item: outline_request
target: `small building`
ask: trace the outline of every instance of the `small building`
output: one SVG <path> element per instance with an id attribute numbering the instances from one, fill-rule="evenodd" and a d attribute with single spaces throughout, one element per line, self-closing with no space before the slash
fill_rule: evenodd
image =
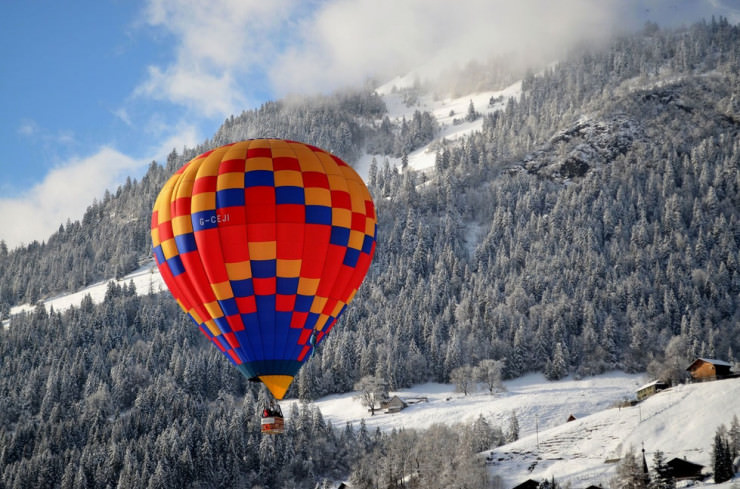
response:
<path id="1" fill-rule="evenodd" d="M 703 468 L 703 465 L 698 464 L 679 458 L 675 458 L 665 463 L 670 469 L 670 474 L 676 481 L 683 480 L 701 480 L 702 478 L 701 472 Z"/>
<path id="2" fill-rule="evenodd" d="M 529 479 L 511 489 L 538 489 L 540 484 L 540 483 L 532 479 Z"/>
<path id="3" fill-rule="evenodd" d="M 576 420 L 576 417 L 572 414 L 571 413 L 567 419 L 567 422 L 571 422 Z"/>
<path id="4" fill-rule="evenodd" d="M 660 380 L 655 380 L 639 388 L 636 393 L 637 400 L 641 401 L 655 394 L 660 391 L 667 389 L 669 387 L 668 384 Z"/>
<path id="5" fill-rule="evenodd" d="M 727 362 L 720 360 L 704 358 L 697 358 L 687 369 L 693 380 L 699 381 L 714 380 L 720 379 L 731 376 L 731 364 Z"/>
<path id="6" fill-rule="evenodd" d="M 407 407 L 407 404 L 401 399 L 397 396 L 394 396 L 382 402 L 381 403 L 381 409 L 383 409 L 385 413 L 395 413 L 399 412 Z"/>

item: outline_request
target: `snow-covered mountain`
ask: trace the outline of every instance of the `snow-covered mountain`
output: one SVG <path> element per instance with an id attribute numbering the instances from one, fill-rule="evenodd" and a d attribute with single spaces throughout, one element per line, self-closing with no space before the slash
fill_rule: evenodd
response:
<path id="1" fill-rule="evenodd" d="M 408 163 L 410 168 L 421 171 L 433 168 L 438 142 L 443 140 L 453 142 L 481 129 L 483 122 L 482 116 L 503 109 L 510 98 L 518 98 L 521 94 L 521 80 L 501 90 L 477 92 L 458 97 L 438 98 L 429 93 L 425 93 L 409 101 L 404 90 L 413 86 L 413 76 L 398 77 L 379 87 L 376 91 L 382 98 L 388 110 L 388 116 L 391 121 L 399 123 L 404 119 L 411 120 L 415 111 L 432 113 L 440 128 L 440 132 L 434 141 L 408 154 Z M 363 177 L 367 177 L 367 170 L 374 155 L 365 154 L 357 163 L 356 169 Z M 471 121 L 466 120 L 466 115 L 471 105 L 480 116 Z M 401 163 L 400 158 L 389 158 L 390 162 L 398 167 Z"/>
<path id="2" fill-rule="evenodd" d="M 503 109 L 509 98 L 518 98 L 521 93 L 521 82 L 517 82 L 502 90 L 478 92 L 460 97 L 438 99 L 430 94 L 423 94 L 410 103 L 406 99 L 403 90 L 413 85 L 410 77 L 399 77 L 379 87 L 377 91 L 388 108 L 388 117 L 399 124 L 402 119 L 411 120 L 415 111 L 427 111 L 434 116 L 440 128 L 440 133 L 434 141 L 416 150 L 407 156 L 410 168 L 422 171 L 433 167 L 436 154 L 436 145 L 442 140 L 453 142 L 481 129 L 483 119 L 479 116 Z M 152 259 L 121 279 L 112 279 L 100 281 L 71 294 L 62 294 L 39 301 L 48 309 L 53 308 L 58 311 L 66 310 L 71 306 L 78 306 L 86 295 L 90 295 L 95 304 L 103 300 L 108 284 L 112 280 L 120 285 L 133 282 L 139 294 L 161 291 L 167 289 Z M 364 154 L 356 164 L 357 171 L 366 177 L 370 163 L 375 155 Z M 32 310 L 34 306 L 27 303 L 13 306 L 10 311 L 11 315 Z M 471 103 L 479 115 L 474 121 L 464 120 Z M 394 166 L 400 166 L 401 162 L 400 158 L 392 158 L 388 159 Z M 2 324 L 7 325 L 9 321 L 5 320 Z"/>
<path id="3" fill-rule="evenodd" d="M 506 488 L 529 478 L 539 480 L 552 477 L 577 487 L 593 484 L 606 485 L 615 474 L 615 461 L 629 449 L 639 450 L 644 444 L 649 464 L 655 450 L 662 450 L 667 458 L 682 457 L 709 467 L 713 433 L 720 424 L 728 425 L 734 416 L 740 416 L 740 386 L 740 380 L 677 386 L 633 407 L 615 407 L 634 396 L 635 390 L 647 380 L 642 376 L 615 372 L 597 377 L 577 380 L 570 378 L 556 382 L 546 381 L 539 373 L 506 382 L 506 391 L 493 396 L 481 391 L 465 396 L 447 384 L 424 384 L 392 394 L 413 402 L 399 414 L 379 413 L 371 417 L 352 393 L 330 396 L 315 402 L 326 419 L 338 427 L 348 423 L 357 426 L 362 418 L 370 430 L 424 429 L 434 424 L 471 423 L 481 415 L 491 423 L 504 427 L 514 412 L 519 422 L 521 437 L 518 441 L 480 454 L 488 458 L 491 473 L 502 477 Z M 502 110 L 508 99 L 521 96 L 521 81 L 502 90 L 481 92 L 460 97 L 439 99 L 427 94 L 408 102 L 406 89 L 412 85 L 409 79 L 398 78 L 380 87 L 378 91 L 388 109 L 388 117 L 395 122 L 410 120 L 416 110 L 432 113 L 440 127 L 438 139 L 408 155 L 409 167 L 422 171 L 433 167 L 439 141 L 453 142 L 481 128 L 482 117 L 469 122 L 465 117 L 471 105 L 480 115 Z M 42 301 L 46 308 L 61 311 L 79 304 L 88 294 L 96 304 L 103 300 L 110 281 L 105 280 L 71 294 L 55 296 Z M 133 283 L 139 294 L 162 291 L 166 288 L 152 260 L 116 282 L 120 285 Z M 558 137 L 578 137 L 593 129 L 590 121 L 584 120 L 570 132 Z M 358 170 L 365 176 L 373 155 L 364 155 L 358 163 Z M 31 304 L 12 307 L 11 315 L 32 310 Z M 295 401 L 287 401 L 284 408 L 287 413 Z M 391 164 L 400 165 L 400 159 L 390 158 Z M 575 421 L 565 422 L 573 414 Z"/>
<path id="4" fill-rule="evenodd" d="M 491 425 L 506 428 L 512 416 L 516 416 L 520 429 L 520 440 L 483 452 L 491 473 L 502 478 L 505 487 L 512 487 L 529 478 L 539 480 L 552 478 L 575 487 L 585 487 L 591 484 L 606 487 L 615 475 L 617 461 L 628 449 L 638 452 L 644 445 L 649 466 L 655 451 L 663 451 L 667 460 L 680 457 L 705 466 L 705 472 L 711 471 L 711 455 L 714 432 L 721 425 L 729 426 L 735 416 L 740 417 L 740 379 L 677 386 L 662 392 L 634 406 L 625 407 L 626 401 L 634 400 L 637 389 L 647 381 L 644 374 L 611 373 L 583 379 L 569 377 L 560 381 L 548 381 L 540 374 L 531 374 L 504 383 L 505 391 L 492 395 L 483 390 L 466 395 L 456 392 L 453 385 L 430 383 L 390 393 L 409 403 L 408 407 L 397 414 L 378 411 L 371 417 L 354 392 L 330 396 L 314 401 L 324 417 L 336 427 L 352 424 L 356 429 L 363 419 L 369 430 L 426 429 L 435 424 L 470 424 L 482 415 Z M 103 300 L 110 281 L 103 281 L 72 294 L 59 296 L 44 301 L 45 307 L 61 311 L 79 304 L 87 294 L 97 303 Z M 140 294 L 164 290 L 164 285 L 155 266 L 151 263 L 117 281 L 119 285 L 133 283 Z M 298 400 L 287 400 L 282 404 L 286 415 Z M 31 310 L 30 305 L 13 308 L 13 314 Z M 730 487 L 729 483 L 717 487 Z"/>
<path id="5" fill-rule="evenodd" d="M 325 393 L 351 390 L 363 364 L 395 378 L 397 386 L 450 378 L 452 369 L 496 357 L 519 363 L 506 375 L 539 370 L 555 378 L 577 371 L 582 375 L 617 368 L 643 370 L 651 359 L 660 360 L 679 327 L 696 338 L 684 356 L 715 355 L 736 361 L 737 321 L 737 152 L 738 105 L 734 81 L 737 30 L 714 23 L 678 35 L 643 36 L 613 49 L 614 56 L 576 59 L 516 83 L 490 83 L 501 90 L 471 92 L 456 98 L 416 89 L 413 76 L 393 80 L 377 89 L 384 110 L 357 109 L 377 101 L 372 93 L 347 104 L 348 116 L 336 110 L 336 100 L 320 100 L 299 110 L 276 103 L 229 120 L 211 142 L 169 157 L 165 168 L 154 163 L 146 177 L 91 207 L 83 222 L 66 225 L 47 243 L 9 254 L 0 289 L 0 313 L 12 315 L 4 324 L 0 408 L 1 478 L 16 481 L 52 465 L 74 477 L 100 477 L 97 453 L 112 453 L 110 481 L 128 478 L 120 487 L 140 487 L 156 474 L 213 487 L 224 474 L 270 487 L 292 487 L 263 481 L 266 473 L 314 487 L 308 473 L 344 478 L 349 469 L 315 465 L 307 455 L 302 468 L 253 448 L 259 432 L 253 385 L 243 389 L 244 379 L 214 350 L 206 350 L 196 330 L 171 326 L 184 318 L 169 297 L 111 297 L 110 305 L 67 315 L 21 314 L 41 303 L 57 312 L 82 303 L 85 296 L 102 303 L 111 284 L 107 279 L 70 294 L 58 293 L 139 267 L 116 283 L 133 283 L 141 295 L 166 289 L 147 251 L 150 202 L 168 172 L 210 145 L 262 128 L 321 127 L 315 114 L 326 110 L 328 127 L 343 123 L 362 130 L 382 155 L 361 154 L 365 146 L 344 147 L 366 176 L 372 162 L 400 166 L 404 150 L 413 172 L 380 171 L 374 189 L 383 219 L 381 236 L 389 246 L 377 256 L 376 274 L 351 309 L 354 316 L 321 349 L 321 369 L 307 369 L 316 405 L 335 428 L 364 421 L 371 430 L 425 429 L 435 424 L 471 423 L 481 416 L 505 430 L 514 413 L 520 425 L 520 440 L 478 454 L 507 489 L 524 480 L 554 477 L 573 488 L 609 484 L 620 455 L 645 446 L 649 465 L 656 450 L 709 466 L 714 431 L 738 414 L 740 380 L 678 386 L 633 407 L 617 407 L 650 378 L 614 372 L 597 376 L 547 381 L 538 373 L 507 382 L 505 393 L 460 395 L 450 384 L 423 384 L 393 393 L 410 403 L 401 413 L 370 415 L 351 392 L 325 397 Z M 402 124 L 418 113 L 431 114 L 437 126 L 429 144 L 399 145 Z M 569 346 L 570 368 L 554 373 L 550 367 L 558 357 L 558 339 Z M 216 458 L 200 450 L 205 440 L 212 446 L 250 446 L 245 452 L 224 449 Z M 240 473 L 218 469 L 200 479 L 188 459 L 211 472 L 215 459 Z M 385 115 L 392 121 L 387 140 L 375 131 Z M 683 47 L 682 58 L 660 48 L 660 40 Z M 704 63 L 701 48 L 732 65 Z M 353 376 L 323 376 L 324 371 L 345 371 L 349 357 Z M 413 349 L 394 335 L 399 330 L 418 340 Z M 714 31 L 727 33 L 714 43 L 700 42 Z M 146 462 L 156 445 L 162 467 Z M 316 437 L 301 454 L 319 452 Z M 415 352 L 422 363 L 401 362 Z M 287 400 L 282 407 L 287 414 L 297 401 Z M 286 433 L 279 443 L 299 444 Z M 342 150 L 342 138 L 325 138 Z M 83 433 L 75 440 L 66 440 L 69 432 Z M 115 468 L 126 455 L 126 471 Z"/>

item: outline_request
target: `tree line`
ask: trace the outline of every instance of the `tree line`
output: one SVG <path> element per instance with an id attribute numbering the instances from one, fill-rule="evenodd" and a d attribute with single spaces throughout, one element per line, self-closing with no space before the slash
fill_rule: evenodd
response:
<path id="1" fill-rule="evenodd" d="M 390 121 L 381 99 L 368 90 L 316 98 L 306 102 L 272 102 L 227 120 L 212 139 L 195 148 L 172 152 L 164 164 L 153 163 L 141 181 L 131 180 L 89 207 L 81 222 L 66 222 L 49 239 L 10 250 L 0 242 L 0 318 L 8 318 L 10 307 L 130 272 L 150 257 L 149 218 L 154 197 L 169 174 L 195 155 L 224 142 L 276 132 L 333 150 L 351 162 L 368 146 L 378 153 L 367 177 L 379 216 L 377 253 L 367 279 L 335 329 L 301 371 L 288 396 L 309 400 L 328 393 L 347 392 L 366 375 L 381 378 L 393 389 L 431 380 L 450 383 L 461 372 L 483 371 L 489 361 L 496 361 L 504 378 L 538 370 L 555 380 L 568 374 L 589 375 L 617 368 L 632 372 L 661 370 L 675 359 L 708 356 L 736 362 L 740 339 L 740 145 L 737 138 L 740 127 L 740 29 L 722 18 L 667 32 L 649 24 L 639 35 L 620 38 L 606 48 L 585 48 L 552 67 L 526 75 L 519 98 L 508 100 L 504 109 L 484 117 L 483 130 L 457 142 L 439 141 L 434 169 L 422 172 L 397 165 L 409 151 L 433 139 L 438 131 L 430 114 L 420 112 L 410 121 Z M 173 474 L 186 474 L 191 488 L 227 481 L 281 488 L 285 480 L 299 480 L 306 488 L 318 474 L 346 474 L 360 461 L 344 426 L 322 431 L 319 413 L 296 414 L 313 420 L 311 443 L 325 442 L 332 453 L 347 453 L 330 461 L 315 457 L 299 466 L 281 456 L 290 448 L 254 436 L 253 414 L 261 395 L 200 339 L 168 295 L 139 295 L 131 286 L 111 290 L 100 307 L 90 301 L 63 313 L 42 308 L 10 319 L 9 328 L 0 328 L 0 459 L 4 486 L 20 487 L 44 473 L 72 487 L 115 487 L 126 467 L 141 467 L 152 480 L 178 483 Z M 391 467 L 385 473 L 362 476 L 386 487 L 399 471 Z M 383 437 L 418 440 L 423 434 L 380 435 L 363 453 L 373 453 Z M 232 438 L 226 426 L 244 428 Z M 142 483 L 131 473 L 125 484 Z"/>
<path id="2" fill-rule="evenodd" d="M 138 294 L 132 283 L 120 286 L 110 281 L 104 302 L 96 306 L 88 295 L 80 306 L 61 312 L 39 306 L 33 312 L 14 315 L 8 328 L 0 331 L 0 488 L 42 487 L 49 488 L 290 487 L 313 489 L 318 483 L 353 478 L 359 481 L 399 475 L 404 468 L 389 460 L 391 473 L 374 472 L 375 457 L 392 457 L 405 434 L 370 432 L 365 425 L 332 426 L 315 406 L 296 402 L 287 413 L 286 432 L 279 436 L 263 436 L 260 432 L 260 412 L 268 401 L 266 389 L 246 381 L 197 330 L 164 294 Z M 481 418 L 469 426 L 436 428 L 456 437 L 446 438 L 444 449 L 457 453 L 456 458 L 475 470 L 475 477 L 486 478 L 483 466 L 474 461 L 476 452 L 505 441 L 501 430 Z M 416 455 L 428 470 L 421 480 L 432 478 L 431 447 L 425 444 L 418 447 Z M 454 480 L 456 462 L 447 462 L 448 480 Z M 431 438 L 432 434 L 420 433 L 413 437 Z"/>

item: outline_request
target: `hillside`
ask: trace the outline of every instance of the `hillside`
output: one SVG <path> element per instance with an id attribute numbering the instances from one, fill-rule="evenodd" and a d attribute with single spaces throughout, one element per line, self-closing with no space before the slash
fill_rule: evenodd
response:
<path id="1" fill-rule="evenodd" d="M 626 399 L 632 399 L 640 381 L 640 376 L 611 372 L 597 377 L 579 380 L 568 378 L 558 382 L 548 381 L 540 374 L 530 374 L 518 379 L 504 382 L 505 391 L 491 395 L 485 389 L 464 395 L 449 384 L 428 383 L 389 393 L 409 402 L 409 406 L 400 413 L 387 414 L 379 411 L 372 417 L 367 408 L 360 403 L 356 392 L 329 396 L 313 402 L 321 411 L 326 420 L 340 426 L 350 423 L 357 424 L 363 419 L 369 430 L 379 428 L 383 431 L 403 429 L 425 429 L 437 423 L 452 425 L 457 423 L 472 424 L 479 416 L 483 416 L 493 425 L 506 426 L 513 411 L 519 421 L 520 435 L 525 436 L 534 433 L 537 424 L 542 431 L 561 425 L 571 414 L 579 418 L 605 410 Z"/>
<path id="2" fill-rule="evenodd" d="M 705 472 L 710 471 L 712 437 L 718 425 L 730 426 L 734 417 L 740 416 L 740 379 L 694 384 L 679 385 L 658 394 L 633 407 L 615 407 L 625 401 L 634 399 L 636 390 L 644 383 L 645 375 L 614 372 L 580 380 L 566 378 L 559 381 L 548 381 L 539 373 L 504 382 L 504 391 L 491 395 L 483 390 L 464 395 L 448 384 L 423 384 L 391 393 L 410 403 L 401 413 L 388 414 L 380 411 L 371 417 L 354 392 L 318 399 L 311 404 L 335 427 L 365 425 L 368 430 L 425 430 L 436 424 L 472 424 L 481 416 L 493 426 L 507 427 L 513 414 L 518 420 L 520 437 L 518 441 L 482 452 L 492 475 L 500 476 L 504 487 L 511 487 L 529 478 L 540 480 L 555 478 L 563 484 L 569 483 L 574 487 L 585 487 L 592 484 L 607 488 L 615 473 L 616 461 L 628 450 L 645 446 L 647 459 L 650 464 L 655 450 L 661 450 L 667 459 L 685 457 L 706 467 Z M 61 311 L 78 306 L 87 295 L 96 303 L 102 303 L 110 286 L 105 282 L 87 288 L 77 293 L 52 298 L 45 302 L 46 307 Z M 131 283 L 142 293 L 153 287 L 156 292 L 164 287 L 155 268 L 151 264 L 119 280 L 119 287 Z M 285 413 L 300 409 L 299 401 L 283 402 Z M 19 307 L 12 312 L 18 314 L 27 308 Z M 565 422 L 573 414 L 575 421 Z"/>
<path id="3" fill-rule="evenodd" d="M 502 67 L 479 66 L 475 93 L 442 93 L 432 79 L 412 84 L 400 79 L 382 86 L 298 100 L 275 101 L 228 118 L 211 139 L 152 164 L 142 180 L 132 180 L 91 205 L 81 222 L 66 222 L 46 241 L 11 250 L 0 244 L 0 487 L 177 487 L 252 486 L 313 488 L 318 480 L 352 478 L 368 488 L 405 474 L 406 453 L 428 460 L 439 476 L 424 487 L 479 486 L 485 471 L 471 453 L 487 453 L 505 441 L 501 422 L 514 410 L 521 411 L 523 439 L 498 453 L 511 459 L 517 480 L 532 463 L 532 418 L 542 420 L 555 454 L 573 434 L 560 422 L 573 413 L 584 433 L 608 433 L 604 425 L 621 430 L 598 439 L 597 458 L 566 451 L 583 466 L 565 466 L 565 460 L 538 461 L 533 474 L 566 473 L 596 481 L 603 459 L 648 435 L 662 444 L 675 429 L 658 415 L 637 422 L 633 410 L 622 410 L 619 424 L 587 420 L 634 387 L 634 374 L 673 375 L 697 355 L 736 361 L 740 345 L 740 28 L 720 18 L 672 31 L 652 26 L 603 46 L 582 47 L 557 63 L 534 67 L 522 76 L 486 77 Z M 256 414 L 266 393 L 240 376 L 199 334 L 151 272 L 150 214 L 154 197 L 167 175 L 195 155 L 225 141 L 277 134 L 334 150 L 365 174 L 378 211 L 378 248 L 367 279 L 337 326 L 303 367 L 291 390 L 290 430 L 280 439 L 261 438 Z M 396 392 L 421 389 L 432 402 L 416 405 L 400 417 L 379 417 L 358 427 L 342 425 L 362 418 L 349 392 L 366 376 L 379 376 Z M 451 393 L 452 379 L 488 360 L 501 361 L 510 392 L 493 400 L 503 411 L 492 412 L 483 394 L 463 399 Z M 622 371 L 629 383 L 582 403 L 580 393 L 597 385 L 600 374 Z M 527 411 L 539 394 L 553 399 L 565 385 L 572 402 Z M 430 425 L 435 419 L 463 418 L 463 425 Z M 704 386 L 690 386 L 650 401 L 657 402 Z M 395 430 L 410 419 L 426 430 Z M 367 429 L 386 419 L 390 431 Z M 656 411 L 675 412 L 668 401 Z M 695 449 L 705 458 L 707 442 Z M 493 424 L 478 422 L 484 412 Z M 477 482 L 458 480 L 469 473 Z M 710 438 L 715 426 L 703 426 Z"/>
<path id="4" fill-rule="evenodd" d="M 632 407 L 616 407 L 633 398 L 645 377 L 614 372 L 583 380 L 568 378 L 554 382 L 545 380 L 541 375 L 530 375 L 504 383 L 505 391 L 492 396 L 481 391 L 465 396 L 449 385 L 427 384 L 389 393 L 414 403 L 399 413 L 370 415 L 353 394 L 336 395 L 314 401 L 326 420 L 339 427 L 351 422 L 356 427 L 362 419 L 369 430 L 425 430 L 436 424 L 472 424 L 481 415 L 493 426 L 507 427 L 513 412 L 518 420 L 520 440 L 480 453 L 488 460 L 489 473 L 502 477 L 503 488 L 510 488 L 530 478 L 537 480 L 554 478 L 563 485 L 570 484 L 575 488 L 585 488 L 592 484 L 607 488 L 614 476 L 617 462 L 630 448 L 638 452 L 644 444 L 649 467 L 655 450 L 663 451 L 667 461 L 677 456 L 705 466 L 705 472 L 711 472 L 711 456 L 714 433 L 721 424 L 730 427 L 734 417 L 740 417 L 740 379 L 680 385 L 659 393 Z M 576 421 L 566 422 L 572 414 Z"/>
<path id="5" fill-rule="evenodd" d="M 648 465 L 652 468 L 652 458 L 656 450 L 662 451 L 666 459 L 683 458 L 705 466 L 704 472 L 712 472 L 711 454 L 715 431 L 721 424 L 729 428 L 734 417 L 740 417 L 740 405 L 734 401 L 740 397 L 740 378 L 700 384 L 680 385 L 658 394 L 633 407 L 623 408 L 613 407 L 561 425 L 540 431 L 539 435 L 529 433 L 516 442 L 493 449 L 490 456 L 494 461 L 490 470 L 504 478 L 504 487 L 511 487 L 529 478 L 540 480 L 554 477 L 563 484 L 570 482 L 573 487 L 586 487 L 592 484 L 607 488 L 616 474 L 616 461 L 631 449 L 638 453 L 644 445 Z"/>
<path id="6" fill-rule="evenodd" d="M 356 426 L 361 422 L 371 431 L 377 429 L 384 431 L 428 430 L 436 425 L 471 426 L 482 416 L 489 425 L 507 429 L 513 412 L 518 422 L 520 438 L 516 441 L 482 451 L 479 456 L 485 460 L 490 475 L 501 478 L 500 487 L 511 488 L 528 479 L 539 481 L 554 479 L 563 486 L 585 488 L 591 485 L 612 488 L 618 462 L 629 450 L 638 454 L 644 445 L 648 467 L 652 468 L 655 451 L 662 451 L 666 460 L 681 458 L 703 465 L 705 474 L 712 472 L 712 448 L 716 430 L 722 425 L 729 429 L 740 417 L 740 378 L 694 384 L 682 384 L 661 392 L 634 406 L 618 407 L 627 400 L 632 400 L 645 377 L 613 372 L 584 380 L 568 378 L 557 381 L 547 381 L 540 375 L 530 375 L 504 383 L 505 391 L 492 396 L 485 391 L 464 395 L 449 385 L 427 384 L 389 393 L 409 402 L 409 406 L 400 412 L 390 414 L 380 411 L 372 417 L 353 394 L 336 395 L 314 401 L 327 421 L 339 427 L 349 423 Z M 576 420 L 567 421 L 572 414 Z"/>
<path id="7" fill-rule="evenodd" d="M 303 388 L 309 398 L 348 390 L 375 365 L 398 388 L 430 380 L 446 383 L 453 369 L 486 358 L 507 359 L 506 376 L 541 370 L 554 379 L 572 371 L 587 375 L 613 369 L 644 371 L 653 361 L 662 362 L 670 339 L 680 336 L 687 345 L 681 355 L 732 358 L 739 349 L 740 177 L 736 163 L 739 110 L 735 68 L 740 41 L 739 30 L 722 19 L 675 31 L 663 31 L 652 25 L 637 35 L 618 39 L 604 50 L 584 49 L 513 84 L 492 85 L 489 90 L 453 97 L 436 92 L 434 83 L 409 83 L 409 78 L 395 80 L 371 92 L 343 93 L 302 101 L 281 101 L 229 118 L 210 141 L 180 154 L 173 150 L 164 169 L 155 163 L 141 182 L 131 182 L 92 207 L 81 223 L 68 223 L 46 242 L 11 252 L 0 250 L 0 316 L 6 318 L 12 309 L 129 273 L 151 261 L 147 236 L 151 203 L 163 177 L 199 151 L 230 140 L 274 133 L 335 147 L 365 173 L 379 212 L 379 242 L 375 262 L 343 325 L 324 346 L 324 363 L 343 371 L 348 349 L 358 350 L 348 374 Z"/>

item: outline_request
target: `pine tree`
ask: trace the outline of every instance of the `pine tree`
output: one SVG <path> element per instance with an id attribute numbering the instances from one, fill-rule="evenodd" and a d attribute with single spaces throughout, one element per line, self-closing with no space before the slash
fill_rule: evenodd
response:
<path id="1" fill-rule="evenodd" d="M 738 456 L 740 456 L 740 421 L 737 415 L 734 415 L 728 432 L 729 440 L 730 441 L 731 455 L 733 460 Z"/>
<path id="2" fill-rule="evenodd" d="M 471 122 L 477 119 L 478 115 L 475 109 L 472 99 L 471 99 L 469 103 L 466 115 L 466 121 Z"/>
<path id="3" fill-rule="evenodd" d="M 659 450 L 654 453 L 653 460 L 653 474 L 647 489 L 675 489 L 675 482 L 672 476 L 672 471 L 671 467 L 667 465 L 662 451 Z"/>
<path id="4" fill-rule="evenodd" d="M 616 489 L 646 489 L 649 481 L 642 464 L 632 448 L 630 448 L 623 456 L 617 467 L 617 473 L 612 486 Z"/>
<path id="5" fill-rule="evenodd" d="M 712 458 L 715 483 L 720 483 L 729 480 L 734 477 L 734 472 L 731 449 L 725 426 L 720 426 L 717 430 L 715 434 L 712 450 Z"/>
<path id="6" fill-rule="evenodd" d="M 508 429 L 506 435 L 506 442 L 510 443 L 519 439 L 519 433 L 520 429 L 518 419 L 516 415 L 515 411 L 512 411 L 510 416 L 509 421 Z"/>
<path id="7" fill-rule="evenodd" d="M 472 442 L 471 449 L 474 453 L 478 453 L 491 447 L 492 439 L 492 430 L 488 422 L 481 413 L 473 424 L 472 429 Z"/>
<path id="8" fill-rule="evenodd" d="M 568 368 L 563 349 L 562 343 L 558 342 L 555 346 L 552 359 L 548 363 L 546 369 L 546 375 L 549 380 L 559 380 L 564 377 L 567 373 Z"/>

